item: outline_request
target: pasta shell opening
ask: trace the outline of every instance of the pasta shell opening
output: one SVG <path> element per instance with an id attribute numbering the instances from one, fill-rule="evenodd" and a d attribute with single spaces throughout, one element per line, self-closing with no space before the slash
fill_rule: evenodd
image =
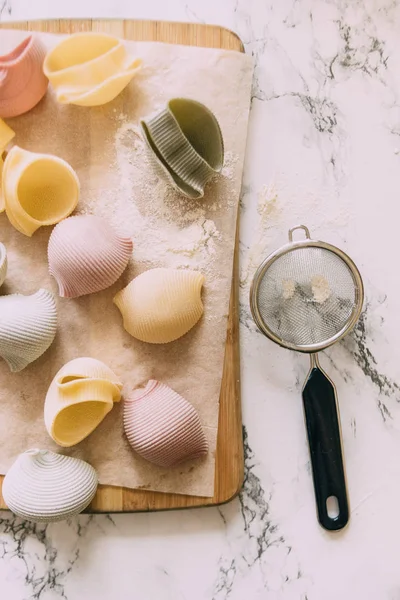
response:
<path id="1" fill-rule="evenodd" d="M 60 221 L 73 211 L 77 203 L 77 184 L 75 176 L 61 163 L 49 158 L 41 158 L 30 164 L 22 174 L 18 185 L 17 192 L 20 205 L 27 215 L 42 225 L 50 225 Z"/>
<path id="2" fill-rule="evenodd" d="M 82 403 L 67 407 L 59 412 L 52 428 L 52 436 L 55 442 L 63 446 L 71 446 L 80 442 L 93 432 L 112 408 L 110 405 L 97 401 L 87 401 Z"/>
<path id="3" fill-rule="evenodd" d="M 122 385 L 118 380 L 113 372 L 103 362 L 89 358 L 80 358 L 69 362 L 56 374 L 50 386 L 46 396 L 44 410 L 45 424 L 49 434 L 55 442 L 61 446 L 68 447 L 77 444 L 90 435 L 112 409 L 115 402 L 120 402 Z"/>

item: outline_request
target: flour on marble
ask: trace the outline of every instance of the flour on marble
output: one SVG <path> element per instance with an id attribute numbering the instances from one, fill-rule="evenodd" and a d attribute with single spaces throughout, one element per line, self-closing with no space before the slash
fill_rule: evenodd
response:
<path id="1" fill-rule="evenodd" d="M 278 194 L 276 184 L 263 185 L 257 196 L 257 208 L 258 218 L 254 233 L 254 241 L 248 251 L 244 259 L 240 277 L 240 285 L 247 292 L 249 291 L 253 275 L 267 254 L 268 238 L 266 234 L 268 229 L 274 225 L 274 217 L 281 211 L 278 202 Z"/>

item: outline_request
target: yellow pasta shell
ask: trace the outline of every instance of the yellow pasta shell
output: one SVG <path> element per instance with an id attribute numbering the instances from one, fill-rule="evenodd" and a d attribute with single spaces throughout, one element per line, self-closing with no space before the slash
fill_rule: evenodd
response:
<path id="1" fill-rule="evenodd" d="M 39 227 L 51 225 L 57 223 L 71 214 L 78 203 L 80 186 L 78 178 L 75 172 L 67 162 L 55 156 L 30 152 L 14 146 L 8 154 L 4 163 L 2 178 L 2 190 L 5 208 L 9 220 L 16 229 L 27 236 L 31 236 Z"/>
<path id="2" fill-rule="evenodd" d="M 131 57 L 122 41 L 110 35 L 93 33 L 80 33 L 67 37 L 48 53 L 44 62 L 44 72 L 50 81 L 55 90 L 58 102 L 65 104 L 73 104 L 83 106 L 98 106 L 108 103 L 118 96 L 129 83 L 141 67 L 142 60 Z"/>
<path id="3" fill-rule="evenodd" d="M 120 401 L 122 385 L 115 374 L 102 362 L 92 358 L 85 357 L 72 360 L 62 367 L 53 380 L 49 388 L 45 401 L 44 414 L 45 424 L 48 432 L 54 441 L 61 446 L 68 447 L 75 445 L 84 439 L 97 427 L 112 408 L 114 403 Z"/>

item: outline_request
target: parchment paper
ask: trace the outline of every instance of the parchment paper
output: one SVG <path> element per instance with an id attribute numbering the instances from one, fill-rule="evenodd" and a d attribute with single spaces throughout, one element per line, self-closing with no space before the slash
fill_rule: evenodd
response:
<path id="1" fill-rule="evenodd" d="M 57 297 L 59 325 L 55 342 L 43 356 L 20 373 L 11 374 L 4 361 L 0 360 L 0 473 L 4 474 L 19 453 L 31 447 L 47 448 L 85 459 L 97 469 L 100 483 L 212 497 L 214 485 L 214 465 L 219 401 L 231 281 L 236 219 L 244 157 L 253 66 L 250 57 L 235 52 L 151 43 L 127 43 L 132 53 L 143 58 L 143 69 L 121 96 L 104 107 L 90 109 L 57 105 L 51 91 L 35 109 L 26 115 L 6 121 L 16 132 L 15 143 L 28 150 L 53 153 L 65 159 L 76 169 L 82 185 L 78 212 L 96 214 L 105 217 L 132 237 L 134 244 L 133 256 L 128 269 L 116 284 L 103 292 L 73 300 L 58 298 L 56 282 L 48 275 L 47 246 L 51 228 L 42 228 L 30 239 L 20 234 L 10 225 L 5 214 L 0 215 L 0 240 L 6 245 L 9 258 L 8 276 L 0 294 L 19 292 L 29 294 L 42 287 L 52 290 Z M 80 356 L 91 356 L 105 362 L 124 382 L 124 395 L 150 378 L 162 380 L 191 402 L 199 412 L 211 447 L 208 457 L 173 469 L 156 468 L 133 453 L 123 434 L 121 401 L 88 439 L 71 449 L 59 449 L 48 436 L 43 421 L 43 403 L 49 384 L 63 363 Z M 226 164 L 223 174 L 209 185 L 204 201 L 189 201 L 173 191 L 158 178 L 150 164 L 137 127 L 139 119 L 158 109 L 170 98 L 179 96 L 196 99 L 212 109 L 220 122 L 225 142 Z M 203 299 L 206 311 L 200 323 L 188 334 L 174 343 L 158 346 L 139 342 L 123 331 L 121 314 L 112 302 L 114 294 L 142 271 L 157 265 L 200 269 L 206 277 Z M 0 31 L 0 55 L 27 34 Z M 43 40 L 50 48 L 59 36 L 43 34 Z"/>

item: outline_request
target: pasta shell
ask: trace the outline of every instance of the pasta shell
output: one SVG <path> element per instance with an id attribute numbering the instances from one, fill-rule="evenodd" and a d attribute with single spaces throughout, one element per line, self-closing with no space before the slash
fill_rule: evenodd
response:
<path id="1" fill-rule="evenodd" d="M 31 110 L 45 95 L 48 85 L 48 80 L 43 71 L 43 64 L 46 53 L 45 48 L 37 36 L 30 35 L 8 54 L 0 57 L 0 117 L 6 118 L 19 116 Z"/>
<path id="2" fill-rule="evenodd" d="M 61 368 L 54 378 L 49 388 L 45 401 L 44 414 L 45 424 L 49 434 L 55 442 L 61 446 L 68 447 L 75 445 L 84 439 L 97 427 L 112 408 L 114 403 L 120 401 L 122 385 L 118 380 L 115 374 L 102 362 L 92 358 L 78 358 L 69 362 Z"/>
<path id="3" fill-rule="evenodd" d="M 53 225 L 70 215 L 78 203 L 80 186 L 78 178 L 75 172 L 67 162 L 55 156 L 28 152 L 15 145 L 8 154 L 5 161 L 3 170 L 2 185 L 6 213 L 12 225 L 23 234 L 30 236 L 41 226 Z"/>
<path id="4" fill-rule="evenodd" d="M 98 484 L 98 479 L 95 469 L 85 461 L 75 458 L 61 455 L 47 450 L 32 449 L 25 452 L 18 457 L 7 473 L 3 482 L 2 493 L 8 508 L 18 516 L 27 520 L 46 523 L 60 521 L 80 513 L 87 507 L 95 496 Z"/>
<path id="5" fill-rule="evenodd" d="M 18 372 L 37 359 L 49 348 L 55 337 L 57 326 L 57 312 L 54 297 L 50 292 L 41 288 L 39 291 L 29 296 L 18 294 L 13 294 L 0 297 L 0 355 L 7 363 L 12 372 Z"/>
<path id="6" fill-rule="evenodd" d="M 203 431 L 198 414 L 193 406 L 177 393 L 166 385 L 157 381 L 150 380 L 144 389 L 136 390 L 129 398 L 124 401 L 124 429 L 131 447 L 141 456 L 156 465 L 164 467 L 170 467 L 187 460 L 198 458 L 207 454 L 208 450 L 208 444 Z"/>
<path id="7" fill-rule="evenodd" d="M 58 284 L 60 296 L 71 298 L 93 293 L 105 289 L 115 283 L 125 270 L 132 252 L 132 241 L 119 235 L 106 220 L 96 216 L 83 215 L 68 218 L 55 227 L 50 237 L 48 248 L 49 269 L 50 273 L 56 280 Z"/>
<path id="8" fill-rule="evenodd" d="M 147 142 L 154 153 L 157 160 L 164 168 L 164 172 L 171 175 L 175 185 L 186 195 L 191 198 L 198 198 L 203 196 L 205 186 L 209 180 L 222 170 L 224 158 L 224 150 L 222 134 L 217 120 L 212 112 L 204 105 L 196 101 L 184 98 L 175 98 L 168 102 L 166 108 L 140 122 Z"/>
<path id="9" fill-rule="evenodd" d="M 125 288 L 116 294 L 113 301 L 122 313 L 124 328 L 134 337 L 145 342 L 161 344 L 176 340 L 188 332 L 199 320 L 203 313 L 203 305 L 201 299 L 201 291 L 204 280 L 204 276 L 200 272 L 162 268 L 156 268 L 145 272 L 138 276 Z"/>
<path id="10" fill-rule="evenodd" d="M 140 69 L 142 61 L 129 56 L 125 45 L 119 39 L 109 35 L 94 33 L 80 33 L 69 36 L 60 42 L 47 54 L 44 64 L 44 72 L 55 89 L 57 100 L 63 104 L 74 104 L 82 106 L 97 106 L 105 104 L 111 101 L 119 95 Z"/>
<path id="11" fill-rule="evenodd" d="M 8 262 L 7 261 L 7 252 L 5 247 L 0 241 L 0 287 L 4 282 L 6 277 L 7 271 Z"/>

